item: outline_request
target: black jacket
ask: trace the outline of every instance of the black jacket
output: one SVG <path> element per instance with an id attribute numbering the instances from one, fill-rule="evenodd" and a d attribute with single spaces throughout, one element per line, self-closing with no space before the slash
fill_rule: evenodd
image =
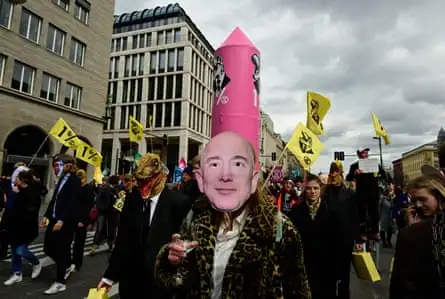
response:
<path id="1" fill-rule="evenodd" d="M 81 185 L 80 178 L 73 173 L 69 175 L 69 176 L 59 192 L 60 186 L 64 180 L 63 176 L 60 178 L 57 184 L 52 198 L 45 213 L 45 217 L 49 219 L 53 219 L 57 221 L 75 221 L 75 213 L 72 208 L 80 189 Z M 53 217 L 54 215 L 55 212 L 55 217 Z"/>
<path id="2" fill-rule="evenodd" d="M 90 212 L 94 204 L 95 193 L 94 192 L 94 188 L 91 184 L 87 184 L 80 187 L 78 194 L 75 201 L 73 205 L 75 216 L 75 221 L 86 225 L 90 224 Z"/>

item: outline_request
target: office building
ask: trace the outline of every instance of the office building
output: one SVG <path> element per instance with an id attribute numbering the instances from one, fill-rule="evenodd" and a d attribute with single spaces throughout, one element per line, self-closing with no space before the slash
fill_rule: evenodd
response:
<path id="1" fill-rule="evenodd" d="M 212 65 L 214 49 L 183 9 L 177 4 L 141 10 L 115 16 L 109 68 L 109 101 L 108 108 L 112 117 L 108 123 L 104 132 L 103 149 L 106 165 L 112 173 L 125 173 L 135 151 L 141 154 L 152 152 L 160 154 L 171 169 L 182 156 L 188 160 L 198 153 L 202 147 L 209 139 L 210 133 L 212 98 Z M 144 139 L 137 144 L 128 142 L 129 116 L 132 116 L 144 126 Z"/>
<path id="2" fill-rule="evenodd" d="M 40 177 L 48 182 L 51 157 L 60 152 L 74 153 L 46 134 L 59 118 L 63 118 L 82 139 L 100 150 L 104 120 L 105 105 L 107 97 L 107 71 L 109 58 L 114 8 L 114 0 L 55 0 L 27 1 L 21 5 L 13 5 L 9 0 L 0 0 L 0 136 L 2 147 L 0 154 L 2 173 L 6 175 L 11 173 L 14 163 L 21 161 L 29 163 L 35 154 L 37 158 L 31 164 Z M 83 168 L 85 163 L 80 163 Z"/>

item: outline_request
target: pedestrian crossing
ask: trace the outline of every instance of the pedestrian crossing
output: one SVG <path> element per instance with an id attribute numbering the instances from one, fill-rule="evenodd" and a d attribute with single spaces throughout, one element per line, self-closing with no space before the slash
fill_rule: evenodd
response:
<path id="1" fill-rule="evenodd" d="M 38 243 L 32 244 L 27 248 L 40 260 L 41 260 L 47 257 L 45 253 L 44 252 L 44 244 L 45 243 L 42 242 Z M 85 255 L 87 255 L 88 254 L 91 247 L 93 244 L 95 231 L 87 232 L 87 233 L 85 245 Z M 9 247 L 7 256 L 4 260 L 4 261 L 9 262 L 11 262 L 11 250 Z M 106 249 L 107 245 L 101 245 L 96 251 L 96 253 L 107 250 Z"/>

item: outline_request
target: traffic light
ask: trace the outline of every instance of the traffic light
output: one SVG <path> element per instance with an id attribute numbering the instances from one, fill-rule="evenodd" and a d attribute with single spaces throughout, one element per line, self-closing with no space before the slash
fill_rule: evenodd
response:
<path id="1" fill-rule="evenodd" d="M 344 152 L 334 152 L 334 160 L 344 161 L 345 157 L 345 156 Z"/>
<path id="2" fill-rule="evenodd" d="M 271 157 L 272 161 L 276 161 L 276 152 L 272 152 Z"/>
<path id="3" fill-rule="evenodd" d="M 165 133 L 162 138 L 162 145 L 164 146 L 168 146 L 168 137 Z"/>

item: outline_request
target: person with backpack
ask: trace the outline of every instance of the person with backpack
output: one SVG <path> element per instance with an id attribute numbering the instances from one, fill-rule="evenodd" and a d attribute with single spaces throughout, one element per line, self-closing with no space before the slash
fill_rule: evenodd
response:
<path id="1" fill-rule="evenodd" d="M 258 184 L 259 178 L 259 171 L 255 169 L 256 156 L 254 148 L 244 137 L 232 132 L 225 132 L 214 136 L 206 146 L 201 156 L 200 168 L 194 171 L 201 192 L 206 194 L 193 204 L 192 210 L 186 218 L 179 233 L 172 236 L 172 240 L 159 251 L 155 268 L 155 277 L 159 284 L 167 288 L 179 298 L 292 298 L 307 299 L 311 298 L 303 258 L 302 245 L 300 235 L 287 217 L 280 212 L 267 198 Z"/>

